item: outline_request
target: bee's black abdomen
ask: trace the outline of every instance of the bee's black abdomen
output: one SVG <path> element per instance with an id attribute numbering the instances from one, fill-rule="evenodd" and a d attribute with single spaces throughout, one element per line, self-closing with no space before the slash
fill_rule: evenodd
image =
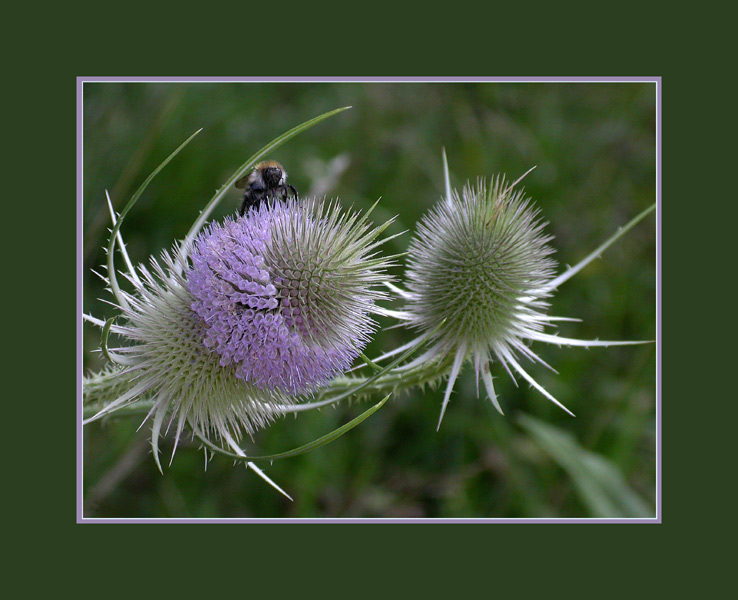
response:
<path id="1" fill-rule="evenodd" d="M 272 200 L 286 201 L 291 196 L 297 198 L 297 190 L 291 185 L 285 183 L 286 174 L 278 163 L 267 160 L 267 164 L 261 163 L 256 168 L 247 178 L 243 178 L 237 182 L 236 187 L 246 189 L 238 215 L 243 216 L 251 207 L 258 208 L 262 202 Z"/>
<path id="2" fill-rule="evenodd" d="M 240 210 L 240 216 L 243 216 L 245 214 L 246 210 L 252 207 L 258 207 L 263 200 L 266 199 L 263 191 L 259 192 L 251 191 L 247 191 L 244 196 L 242 204 Z"/>

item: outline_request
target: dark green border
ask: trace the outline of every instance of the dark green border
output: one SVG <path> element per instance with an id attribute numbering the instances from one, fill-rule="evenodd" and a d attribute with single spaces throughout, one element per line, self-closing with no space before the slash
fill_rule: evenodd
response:
<path id="1" fill-rule="evenodd" d="M 13 220 L 13 206 L 5 228 L 6 241 L 29 257 L 26 265 L 9 267 L 10 280 L 20 281 L 18 300 L 25 310 L 9 323 L 35 324 L 31 336 L 24 326 L 12 348 L 24 367 L 15 379 L 32 385 L 12 390 L 11 398 L 27 409 L 5 419 L 13 437 L 5 490 L 17 506 L 7 515 L 27 528 L 12 544 L 17 562 L 35 570 L 31 586 L 149 593 L 156 581 L 170 593 L 179 587 L 211 594 L 227 581 L 237 581 L 243 594 L 267 585 L 281 597 L 308 586 L 328 591 L 350 574 L 357 587 L 390 593 L 394 573 L 418 594 L 429 585 L 438 591 L 493 593 L 512 581 L 523 597 L 533 590 L 645 592 L 642 577 L 658 582 L 658 572 L 681 578 L 680 565 L 698 571 L 714 551 L 710 524 L 732 512 L 716 489 L 731 470 L 714 471 L 720 455 L 699 456 L 706 449 L 717 451 L 723 404 L 733 404 L 731 386 L 718 395 L 709 394 L 710 380 L 725 360 L 702 340 L 695 313 L 700 298 L 720 303 L 716 310 L 730 312 L 733 295 L 711 278 L 716 267 L 693 254 L 717 235 L 703 217 L 735 204 L 728 190 L 714 197 L 705 191 L 706 181 L 721 172 L 721 144 L 705 146 L 704 130 L 728 132 L 718 120 L 727 110 L 715 90 L 720 78 L 684 71 L 686 64 L 710 68 L 712 56 L 687 54 L 697 43 L 681 37 L 678 44 L 639 8 L 612 7 L 612 14 L 580 26 L 557 8 L 566 25 L 555 24 L 551 14 L 526 7 L 524 15 L 480 15 L 477 8 L 454 6 L 434 25 L 425 25 L 416 11 L 403 14 L 399 5 L 326 27 L 327 16 L 315 5 L 296 13 L 280 8 L 286 34 L 253 36 L 247 9 L 233 14 L 213 10 L 189 23 L 170 13 L 150 25 L 152 4 L 143 11 L 131 5 L 96 23 L 69 30 L 53 12 L 32 20 L 36 29 L 17 50 L 6 93 L 13 105 L 6 113 L 10 144 L 21 165 L 10 177 L 9 198 L 37 205 L 33 223 Z M 664 398 L 664 525 L 447 525 L 381 526 L 367 525 L 127 526 L 75 525 L 75 455 L 74 451 L 75 333 L 75 75 L 318 75 L 322 74 L 409 75 L 662 75 L 664 84 L 664 309 Z M 666 573 L 657 567 L 668 551 L 683 549 Z M 44 59 L 31 58 L 31 40 L 46 51 Z M 688 179 L 696 171 L 700 183 Z"/>

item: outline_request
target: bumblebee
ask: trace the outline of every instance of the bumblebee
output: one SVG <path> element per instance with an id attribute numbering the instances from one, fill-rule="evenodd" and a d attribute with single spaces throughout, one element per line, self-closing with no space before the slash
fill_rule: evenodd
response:
<path id="1" fill-rule="evenodd" d="M 264 200 L 273 199 L 286 200 L 289 196 L 298 197 L 297 191 L 294 186 L 286 184 L 287 174 L 281 164 L 275 161 L 264 161 L 257 164 L 249 174 L 238 180 L 235 184 L 236 188 L 245 190 L 239 213 L 242 217 L 248 208 L 259 206 Z"/>

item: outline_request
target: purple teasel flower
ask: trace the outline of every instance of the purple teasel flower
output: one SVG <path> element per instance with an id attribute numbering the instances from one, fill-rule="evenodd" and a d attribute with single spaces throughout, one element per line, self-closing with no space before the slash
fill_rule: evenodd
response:
<path id="1" fill-rule="evenodd" d="M 238 440 L 268 425 L 288 407 L 304 402 L 314 391 L 348 368 L 365 346 L 376 325 L 370 315 L 385 312 L 374 303 L 387 295 L 376 287 L 389 279 L 384 271 L 393 259 L 376 255 L 377 248 L 390 238 L 377 239 L 392 221 L 373 228 L 366 214 L 343 210 L 336 201 L 301 199 L 283 203 L 265 202 L 242 217 L 212 224 L 195 239 L 188 268 L 182 245 L 162 254 L 161 262 L 151 258 L 152 271 L 143 266 L 134 271 L 120 240 L 130 273 L 126 276 L 135 289 L 131 293 L 116 289 L 121 323 L 110 326 L 110 331 L 130 343 L 105 351 L 118 368 L 119 386 L 110 386 L 106 373 L 86 380 L 87 393 L 101 395 L 105 407 L 85 422 L 95 420 L 141 398 L 153 398 L 152 448 L 159 467 L 158 440 L 167 416 L 176 426 L 174 452 L 185 425 L 203 439 L 216 440 L 241 454 Z M 102 321 L 87 317 L 102 327 Z"/>

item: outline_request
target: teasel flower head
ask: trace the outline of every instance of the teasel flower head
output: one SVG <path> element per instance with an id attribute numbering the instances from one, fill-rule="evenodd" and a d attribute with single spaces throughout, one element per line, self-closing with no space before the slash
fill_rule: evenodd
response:
<path id="1" fill-rule="evenodd" d="M 187 284 L 193 297 L 192 308 L 204 324 L 204 345 L 218 354 L 221 366 L 233 368 L 237 377 L 262 390 L 276 390 L 291 394 L 309 392 L 348 368 L 366 344 L 374 326 L 369 314 L 376 311 L 375 302 L 385 296 L 373 286 L 386 279 L 381 270 L 389 261 L 369 256 L 377 245 L 374 241 L 380 230 L 372 229 L 356 214 L 349 216 L 342 214 L 337 204 L 313 200 L 300 200 L 287 203 L 265 203 L 242 218 L 210 226 L 196 242 Z"/>
<path id="2" fill-rule="evenodd" d="M 379 235 L 390 223 L 373 228 L 364 214 L 343 211 L 337 202 L 301 199 L 284 203 L 265 203 L 241 217 L 210 225 L 194 241 L 188 264 L 183 245 L 162 254 L 160 261 L 151 259 L 151 268 L 130 269 L 127 277 L 134 287 L 133 293 L 116 290 L 121 316 L 109 329 L 128 342 L 120 347 L 104 350 L 111 360 L 122 366 L 129 385 L 90 421 L 145 396 L 155 400 L 149 416 L 153 419 L 152 446 L 158 464 L 158 438 L 166 422 L 177 425 L 175 447 L 186 424 L 199 437 L 216 442 L 240 453 L 238 439 L 267 425 L 286 408 L 300 402 L 314 390 L 348 368 L 366 344 L 375 325 L 370 314 L 382 311 L 374 303 L 385 295 L 374 286 L 386 278 L 382 270 L 392 261 L 375 256 Z"/>
<path id="3" fill-rule="evenodd" d="M 496 360 L 512 375 L 516 373 L 567 412 L 573 414 L 532 378 L 517 360 L 521 356 L 548 366 L 529 348 L 532 340 L 560 345 L 603 346 L 641 342 L 587 341 L 563 338 L 543 331 L 556 320 L 576 320 L 547 316 L 548 299 L 558 285 L 573 274 L 571 268 L 565 275 L 554 278 L 556 263 L 552 258 L 551 236 L 545 232 L 545 224 L 523 191 L 514 189 L 521 179 L 509 185 L 503 177 L 496 177 L 488 184 L 480 179 L 475 186 L 467 184 L 460 193 L 449 188 L 447 175 L 447 196 L 421 219 L 409 248 L 406 276 L 406 307 L 401 316 L 409 326 L 423 332 L 433 331 L 441 323 L 430 350 L 405 367 L 408 371 L 430 360 L 450 366 L 449 376 L 438 426 L 442 421 L 454 383 L 467 358 L 473 363 L 478 381 L 481 375 L 488 396 L 498 411 L 502 413 L 494 388 L 490 366 Z"/>

